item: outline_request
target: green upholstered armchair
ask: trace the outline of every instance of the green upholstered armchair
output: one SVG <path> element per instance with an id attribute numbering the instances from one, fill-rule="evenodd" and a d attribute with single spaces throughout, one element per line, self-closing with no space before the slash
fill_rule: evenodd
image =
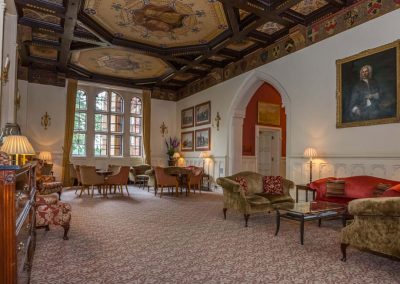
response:
<path id="1" fill-rule="evenodd" d="M 151 169 L 151 166 L 147 164 L 142 164 L 140 165 L 132 166 L 130 170 L 129 176 L 129 180 L 134 183 L 137 183 L 139 179 L 138 180 L 138 176 L 142 175 L 146 175 L 145 174 L 146 171 Z"/>
<path id="2" fill-rule="evenodd" d="M 346 248 L 349 245 L 362 249 L 366 249 L 371 251 L 381 253 L 390 256 L 400 258 L 400 197 L 380 197 L 376 198 L 367 198 L 354 200 L 350 202 L 348 208 L 349 214 L 354 215 L 354 219 L 349 225 L 342 229 L 341 238 L 341 247 L 343 256 L 342 261 L 346 261 Z"/>
<path id="3" fill-rule="evenodd" d="M 294 183 L 291 181 L 286 179 L 282 179 L 283 190 L 283 194 L 270 194 L 264 193 L 263 186 L 263 175 L 253 172 L 245 171 L 247 172 L 241 172 L 234 175 L 216 179 L 218 184 L 223 188 L 223 196 L 224 204 L 223 211 L 225 220 L 226 218 L 226 213 L 227 209 L 234 209 L 244 214 L 246 228 L 250 214 L 262 212 L 269 212 L 280 208 L 280 206 L 285 206 L 289 203 L 294 203 L 294 202 L 289 193 L 290 188 L 294 188 Z M 234 181 L 238 177 L 244 177 L 247 181 L 247 193 L 242 189 L 238 182 Z"/>

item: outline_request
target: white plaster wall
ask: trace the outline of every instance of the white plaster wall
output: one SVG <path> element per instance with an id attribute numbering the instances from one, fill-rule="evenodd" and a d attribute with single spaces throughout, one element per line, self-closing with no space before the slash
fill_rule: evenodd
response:
<path id="1" fill-rule="evenodd" d="M 176 131 L 177 127 L 176 120 L 176 102 L 165 101 L 156 99 L 152 99 L 151 102 L 151 157 L 152 165 L 166 166 L 167 164 L 168 157 L 166 154 L 166 150 L 165 139 L 169 139 L 169 137 L 176 137 L 180 138 Z M 163 137 L 162 136 L 160 128 L 163 122 L 164 122 L 168 129 L 168 133 Z"/>
<path id="2" fill-rule="evenodd" d="M 288 170 L 287 176 L 301 182 L 307 180 L 304 176 L 306 172 L 300 178 L 294 173 L 295 167 L 291 161 L 297 159 L 306 162 L 302 157 L 303 150 L 309 146 L 315 147 L 322 158 L 335 157 L 336 163 L 343 158 L 346 164 L 352 164 L 355 156 L 368 164 L 371 156 L 376 158 L 383 157 L 391 157 L 400 159 L 400 124 L 392 124 L 336 129 L 336 60 L 376 47 L 392 42 L 400 38 L 400 9 L 392 12 L 369 22 L 299 51 L 218 85 L 205 90 L 177 103 L 178 120 L 182 109 L 211 99 L 212 119 L 219 110 L 222 118 L 220 130 L 218 134 L 213 128 L 212 137 L 211 153 L 216 156 L 229 154 L 230 135 L 229 122 L 234 115 L 235 110 L 229 108 L 239 91 L 256 72 L 264 74 L 278 83 L 288 96 L 290 104 L 290 112 L 288 124 L 287 159 Z M 253 92 L 247 95 L 253 96 Z"/>

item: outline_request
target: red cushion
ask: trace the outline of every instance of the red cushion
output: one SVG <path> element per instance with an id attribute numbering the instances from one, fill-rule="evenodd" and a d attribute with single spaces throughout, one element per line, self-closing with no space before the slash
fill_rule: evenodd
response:
<path id="1" fill-rule="evenodd" d="M 237 177 L 236 176 L 235 181 L 238 182 L 241 188 L 245 193 L 246 194 L 248 190 L 248 188 L 247 179 L 243 177 Z"/>
<path id="2" fill-rule="evenodd" d="M 396 184 L 398 185 L 393 186 L 387 190 L 392 190 L 400 192 L 400 184 Z"/>
<path id="3" fill-rule="evenodd" d="M 263 190 L 265 193 L 274 194 L 283 194 L 282 179 L 282 177 L 280 176 L 264 176 L 263 179 Z"/>
<path id="4" fill-rule="evenodd" d="M 389 190 L 387 190 L 380 196 L 383 197 L 400 197 L 400 191 L 388 189 Z"/>

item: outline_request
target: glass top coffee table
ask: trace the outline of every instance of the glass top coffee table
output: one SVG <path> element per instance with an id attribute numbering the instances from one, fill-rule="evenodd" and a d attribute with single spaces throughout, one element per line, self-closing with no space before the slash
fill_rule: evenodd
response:
<path id="1" fill-rule="evenodd" d="M 304 240 L 304 222 L 318 220 L 318 225 L 321 226 L 321 219 L 336 219 L 341 218 L 342 220 L 343 228 L 346 224 L 346 219 L 347 205 L 320 201 L 314 201 L 312 202 L 304 202 L 285 205 L 280 208 L 276 209 L 276 229 L 275 236 L 278 234 L 280 226 L 280 219 L 284 218 L 301 222 L 300 223 L 300 241 L 303 246 Z"/>

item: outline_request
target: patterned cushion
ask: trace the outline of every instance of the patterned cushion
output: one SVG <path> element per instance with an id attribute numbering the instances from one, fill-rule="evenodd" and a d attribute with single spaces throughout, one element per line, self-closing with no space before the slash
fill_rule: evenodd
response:
<path id="1" fill-rule="evenodd" d="M 391 185 L 389 184 L 382 183 L 378 183 L 375 188 L 375 189 L 373 193 L 375 197 L 376 196 L 377 197 L 382 195 L 385 191 L 391 187 Z"/>
<path id="2" fill-rule="evenodd" d="M 48 204 L 40 205 L 36 207 L 36 226 L 59 225 L 63 226 L 69 224 L 71 219 L 71 208 L 70 204 L 62 202 L 58 202 L 57 204 Z"/>
<path id="3" fill-rule="evenodd" d="M 235 181 L 239 183 L 240 187 L 240 189 L 244 191 L 245 194 L 247 194 L 248 190 L 248 186 L 247 179 L 243 177 L 237 177 L 236 176 Z"/>
<path id="4" fill-rule="evenodd" d="M 399 191 L 400 193 L 400 184 L 398 184 L 396 185 L 391 187 L 390 190 Z"/>
<path id="5" fill-rule="evenodd" d="M 282 176 L 264 176 L 263 179 L 263 190 L 265 193 L 274 194 L 283 194 Z"/>
<path id="6" fill-rule="evenodd" d="M 345 181 L 343 180 L 328 180 L 326 186 L 326 196 L 329 197 L 344 197 L 345 195 Z"/>

